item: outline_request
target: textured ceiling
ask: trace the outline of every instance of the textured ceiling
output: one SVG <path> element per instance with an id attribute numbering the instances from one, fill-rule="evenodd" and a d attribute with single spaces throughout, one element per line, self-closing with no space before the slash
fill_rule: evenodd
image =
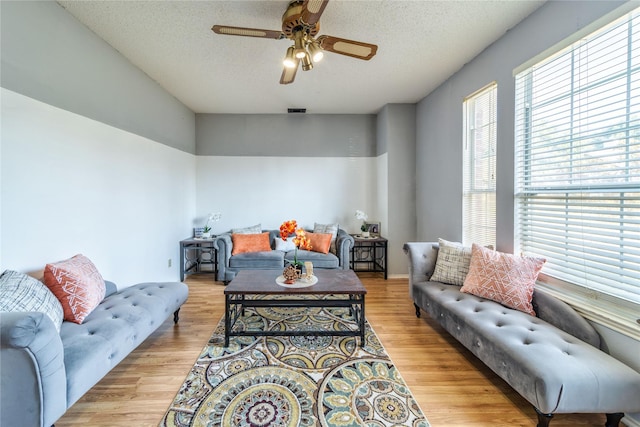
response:
<path id="1" fill-rule="evenodd" d="M 543 4 L 541 0 L 463 1 L 349 1 L 333 0 L 328 4 L 320 21 L 319 33 L 377 44 L 379 53 L 368 62 L 330 53 L 310 71 L 298 70 L 295 83 L 286 86 L 279 84 L 283 57 L 291 41 L 217 35 L 210 30 L 213 24 L 280 30 L 282 15 L 289 1 L 64 1 L 57 2 L 193 111 L 199 113 L 284 113 L 288 107 L 307 108 L 308 113 L 375 113 L 387 103 L 414 103 L 421 99 L 507 31 Z"/>

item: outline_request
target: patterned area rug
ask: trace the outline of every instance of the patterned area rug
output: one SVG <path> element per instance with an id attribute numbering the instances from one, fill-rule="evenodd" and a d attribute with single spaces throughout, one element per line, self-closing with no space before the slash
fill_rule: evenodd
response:
<path id="1" fill-rule="evenodd" d="M 180 389 L 160 425 L 183 427 L 208 426 L 289 427 L 308 426 L 429 427 L 427 420 L 370 326 L 366 324 L 365 344 L 362 348 L 355 337 L 231 337 L 229 348 L 224 346 L 224 319 L 222 319 Z M 245 316 L 238 320 L 246 330 L 309 330 L 314 329 L 341 330 L 353 328 L 347 309 L 305 308 L 258 308 L 245 310 Z"/>

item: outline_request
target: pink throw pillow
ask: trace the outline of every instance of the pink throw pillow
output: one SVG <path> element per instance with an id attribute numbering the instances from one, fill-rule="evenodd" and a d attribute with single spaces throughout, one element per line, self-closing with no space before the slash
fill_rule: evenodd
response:
<path id="1" fill-rule="evenodd" d="M 89 259 L 82 255 L 77 255 L 69 259 L 46 265 L 44 272 L 44 282 L 60 302 L 63 308 L 65 320 L 80 324 L 98 305 L 104 299 L 106 289 L 104 281 L 97 269 Z"/>
<path id="2" fill-rule="evenodd" d="M 468 293 L 498 302 L 508 307 L 519 310 L 534 316 L 536 315 L 531 302 L 535 285 L 538 275 L 546 260 L 541 258 L 529 257 L 520 257 L 488 249 L 473 243 L 469 271 L 460 292 Z"/>

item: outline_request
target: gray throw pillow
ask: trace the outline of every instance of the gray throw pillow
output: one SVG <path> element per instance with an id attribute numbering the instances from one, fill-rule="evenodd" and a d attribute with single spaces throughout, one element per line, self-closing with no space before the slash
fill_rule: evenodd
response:
<path id="1" fill-rule="evenodd" d="M 262 232 L 261 224 L 256 224 L 256 225 L 248 227 L 232 229 L 232 233 L 235 234 L 261 234 Z"/>
<path id="2" fill-rule="evenodd" d="M 32 277 L 25 274 L 10 270 L 5 270 L 0 277 L 0 311 L 11 312 L 41 312 L 47 314 L 51 319 L 59 333 L 63 318 L 63 309 L 60 302 L 44 283 Z"/>

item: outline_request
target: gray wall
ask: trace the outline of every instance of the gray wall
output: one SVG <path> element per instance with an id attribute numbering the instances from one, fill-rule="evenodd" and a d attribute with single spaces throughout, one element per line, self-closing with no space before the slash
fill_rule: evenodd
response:
<path id="1" fill-rule="evenodd" d="M 498 83 L 497 173 L 497 249 L 512 253 L 514 241 L 514 112 L 515 86 L 513 70 L 583 29 L 622 5 L 627 8 L 634 4 L 614 1 L 552 1 L 547 3 L 489 47 L 419 103 L 417 107 L 416 147 L 417 167 L 417 240 L 433 241 L 440 237 L 459 241 L 462 236 L 462 102 L 465 97 L 493 81 Z M 637 354 L 638 341 L 601 325 L 595 324 L 613 356 L 630 364 L 633 369 L 640 370 Z M 627 414 L 625 420 L 633 420 L 636 425 L 640 424 L 640 414 Z"/>
<path id="2" fill-rule="evenodd" d="M 388 261 L 390 274 L 407 274 L 407 259 L 402 250 L 402 246 L 405 242 L 415 240 L 416 230 L 416 204 L 415 200 L 416 184 L 416 149 L 416 106 L 412 104 L 387 104 L 378 115 L 378 154 L 387 153 L 387 177 L 386 188 L 381 190 L 386 191 L 386 195 L 380 195 L 381 199 L 386 200 L 386 205 L 383 209 L 386 213 L 388 231 L 383 229 L 383 233 L 388 239 Z"/>
<path id="3" fill-rule="evenodd" d="M 302 114 L 196 114 L 196 154 L 215 156 L 276 156 L 299 157 L 374 157 L 376 148 L 376 115 L 324 115 Z"/>
<path id="4" fill-rule="evenodd" d="M 497 249 L 509 252 L 513 251 L 514 231 L 514 172 L 514 102 L 515 92 L 513 72 L 515 68 L 553 46 L 624 3 L 612 1 L 553 1 L 547 3 L 489 47 L 418 104 L 417 109 L 417 191 L 416 195 L 418 216 L 417 235 L 419 240 L 435 240 L 439 237 L 459 241 L 462 237 L 462 103 L 465 97 L 493 81 L 498 82 L 497 175 Z"/>
<path id="5" fill-rule="evenodd" d="M 5 88 L 49 104 L 133 133 L 189 153 L 195 153 L 195 114 L 110 46 L 53 1 L 0 1 L 1 59 L 1 86 Z"/>

